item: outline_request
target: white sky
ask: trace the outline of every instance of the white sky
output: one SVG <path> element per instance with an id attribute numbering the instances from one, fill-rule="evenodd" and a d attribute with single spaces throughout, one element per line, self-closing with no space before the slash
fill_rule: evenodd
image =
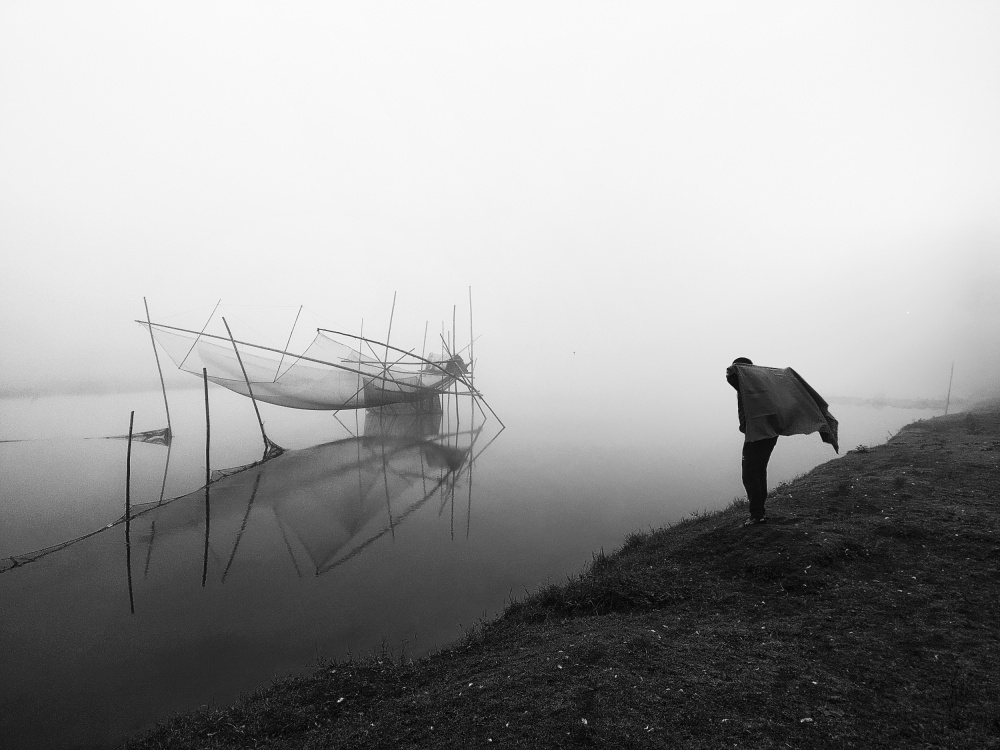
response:
<path id="1" fill-rule="evenodd" d="M 394 291 L 401 336 L 438 324 L 458 304 L 461 331 L 471 285 L 483 370 L 521 354 L 523 381 L 558 388 L 551 375 L 577 362 L 619 373 L 616 357 L 642 358 L 656 373 L 680 363 L 690 378 L 717 378 L 735 355 L 799 370 L 823 393 L 941 397 L 954 359 L 957 392 L 982 391 L 1000 375 L 1000 3 L 993 2 L 307 3 L 0 2 L 0 391 L 50 382 L 156 382 L 147 337 L 134 323 L 147 296 L 155 318 L 224 301 L 306 308 L 348 328 L 385 329 Z"/>

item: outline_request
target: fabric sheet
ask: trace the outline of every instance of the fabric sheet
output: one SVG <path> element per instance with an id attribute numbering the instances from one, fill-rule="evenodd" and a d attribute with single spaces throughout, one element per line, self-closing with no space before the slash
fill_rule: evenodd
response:
<path id="1" fill-rule="evenodd" d="M 749 442 L 773 437 L 818 432 L 823 441 L 832 445 L 835 451 L 839 453 L 838 432 L 838 422 L 829 411 L 827 402 L 799 375 L 791 368 L 776 368 L 738 364 L 736 368 L 746 421 L 745 439 Z"/>

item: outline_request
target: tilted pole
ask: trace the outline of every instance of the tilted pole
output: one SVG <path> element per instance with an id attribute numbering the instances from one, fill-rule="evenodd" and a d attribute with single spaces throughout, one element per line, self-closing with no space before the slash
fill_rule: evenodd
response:
<path id="1" fill-rule="evenodd" d="M 161 384 L 165 407 L 167 423 L 167 433 L 166 437 L 168 444 L 172 436 L 171 423 L 164 378 L 153 333 L 148 304 L 145 296 L 143 298 L 149 331 L 155 359 Z"/>
<path id="2" fill-rule="evenodd" d="M 294 331 L 304 306 L 300 305 L 299 310 L 296 316 L 287 342 L 276 370 L 274 382 L 276 382 L 279 376 L 281 367 L 284 358 L 290 346 L 291 341 L 294 334 Z"/>
<path id="3" fill-rule="evenodd" d="M 279 454 L 285 450 L 267 438 L 264 426 L 254 394 L 237 346 L 227 322 L 223 316 L 222 320 L 227 331 L 247 386 L 249 395 L 253 404 L 264 443 L 264 458 L 267 458 L 272 448 L 276 448 Z"/>
<path id="4" fill-rule="evenodd" d="M 213 310 L 205 324 L 201 330 L 197 335 L 195 339 L 184 358 L 178 366 L 178 368 L 182 368 L 184 363 L 190 355 L 207 328 L 211 321 L 211 320 L 221 303 L 221 297 L 217 302 Z"/>

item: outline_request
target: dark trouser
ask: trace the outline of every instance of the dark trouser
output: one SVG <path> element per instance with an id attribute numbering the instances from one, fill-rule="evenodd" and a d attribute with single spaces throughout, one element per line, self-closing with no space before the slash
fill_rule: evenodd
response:
<path id="1" fill-rule="evenodd" d="M 767 495 L 767 478 L 766 473 L 768 461 L 777 441 L 777 437 L 744 442 L 742 454 L 742 481 L 747 493 L 750 515 L 755 518 L 762 518 L 765 514 L 765 502 Z"/>

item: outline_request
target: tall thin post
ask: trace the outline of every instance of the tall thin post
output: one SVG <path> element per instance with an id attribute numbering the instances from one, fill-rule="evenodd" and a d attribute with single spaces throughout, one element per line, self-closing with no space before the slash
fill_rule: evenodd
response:
<path id="1" fill-rule="evenodd" d="M 422 346 L 421 360 L 424 360 L 426 357 L 426 344 L 429 325 L 429 321 L 425 321 L 425 329 Z M 419 382 L 422 387 L 423 384 L 423 376 L 421 375 Z M 422 366 L 421 370 L 425 370 L 427 368 Z"/>
<path id="2" fill-rule="evenodd" d="M 132 438 L 134 419 L 134 410 L 130 415 L 129 435 L 128 440 L 126 472 L 125 511 L 125 529 L 126 551 L 127 575 L 130 607 L 131 615 L 135 613 L 132 575 L 131 566 L 130 521 L 131 510 L 130 505 L 131 461 Z"/>
<path id="3" fill-rule="evenodd" d="M 472 292 L 470 285 L 469 290 L 470 341 L 469 348 L 470 365 L 469 368 L 469 383 L 474 391 L 474 371 L 475 367 L 474 346 L 473 315 Z"/>
<path id="4" fill-rule="evenodd" d="M 288 350 L 292 339 L 297 322 L 304 306 L 300 305 L 299 311 L 296 316 L 285 347 L 285 351 L 283 351 L 275 375 L 275 383 L 279 376 L 284 357 Z"/>
<path id="5" fill-rule="evenodd" d="M 385 376 L 388 370 L 388 363 L 389 343 L 390 339 L 397 293 L 394 291 L 393 301 L 390 315 L 390 319 L 386 338 L 384 359 L 383 366 L 383 376 L 382 389 L 385 389 L 387 379 Z"/>
<path id="6" fill-rule="evenodd" d="M 210 416 L 207 373 L 207 369 L 203 367 L 204 394 L 205 398 L 206 430 L 205 457 L 205 497 L 206 519 L 202 587 L 206 586 L 209 548 L 210 508 L 210 491 L 209 487 L 211 482 L 210 455 Z"/>
<path id="7" fill-rule="evenodd" d="M 143 297 L 144 304 L 146 312 L 148 328 L 150 335 L 157 367 L 161 384 L 165 408 L 167 423 L 167 433 L 166 437 L 168 444 L 172 436 L 171 423 L 164 378 L 160 361 L 158 356 L 158 352 L 153 334 L 149 310 L 147 300 Z"/>
<path id="8" fill-rule="evenodd" d="M 207 369 L 203 368 L 204 395 L 206 422 L 205 465 L 206 463 L 206 485 L 210 483 L 210 419 L 209 396 L 208 388 Z"/>
<path id="9" fill-rule="evenodd" d="M 456 431 L 460 432 L 460 415 L 459 392 L 458 379 L 456 378 L 453 383 L 455 392 L 456 418 Z M 453 305 L 453 323 L 452 338 L 453 342 L 452 347 L 457 357 L 457 305 Z M 456 361 L 452 366 L 459 367 Z"/>
<path id="10" fill-rule="evenodd" d="M 233 346 L 234 350 L 248 389 L 248 394 L 252 401 L 257 418 L 264 443 L 264 458 L 268 457 L 272 447 L 277 448 L 279 453 L 284 451 L 267 437 L 257 403 L 250 382 L 237 346 L 227 322 L 224 317 L 222 319 Z"/>
<path id="11" fill-rule="evenodd" d="M 193 350 L 197 345 L 201 337 L 204 333 L 211 321 L 211 320 L 221 303 L 221 297 L 217 302 L 213 310 L 205 324 L 197 335 L 195 339 L 184 358 L 178 366 L 181 369 Z"/>
<path id="12" fill-rule="evenodd" d="M 954 370 L 954 360 L 951 365 L 951 372 L 949 380 L 949 384 L 944 414 L 947 415 L 949 410 L 950 400 Z"/>

